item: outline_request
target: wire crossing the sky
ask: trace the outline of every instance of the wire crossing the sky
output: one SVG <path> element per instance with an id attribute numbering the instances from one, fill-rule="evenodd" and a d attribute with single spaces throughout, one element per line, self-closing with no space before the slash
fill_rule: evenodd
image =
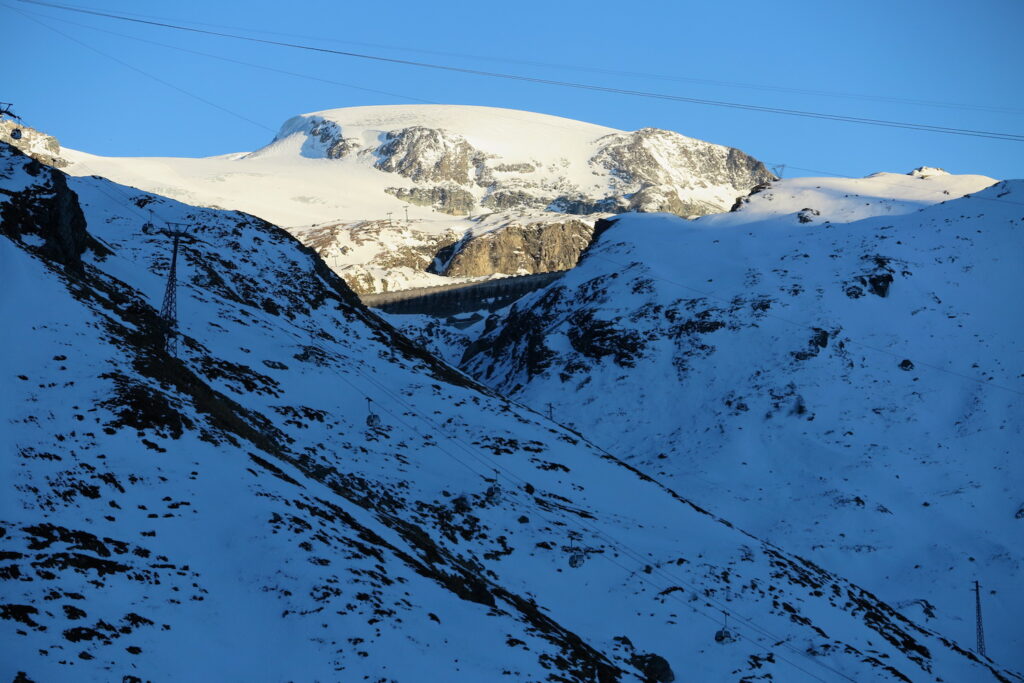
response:
<path id="1" fill-rule="evenodd" d="M 1016 134 L 851 116 L 700 98 L 535 77 L 387 57 L 366 53 L 339 50 L 311 45 L 266 39 L 232 33 L 202 29 L 164 22 L 142 19 L 100 11 L 34 0 L 16 0 L 22 3 L 117 20 L 224 38 L 228 38 L 262 44 L 393 64 L 418 67 L 464 74 L 614 94 L 768 113 L 851 123 L 993 139 L 1024 143 L 1024 134 Z"/>

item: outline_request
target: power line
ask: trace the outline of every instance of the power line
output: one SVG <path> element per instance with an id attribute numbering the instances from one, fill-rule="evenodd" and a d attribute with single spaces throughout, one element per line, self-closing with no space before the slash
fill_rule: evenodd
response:
<path id="1" fill-rule="evenodd" d="M 23 16 L 77 44 L 89 50 L 101 55 L 151 79 L 177 91 L 256 126 L 274 133 L 275 131 L 264 125 L 245 116 L 220 105 L 195 93 L 162 79 L 138 67 L 101 50 L 91 46 L 72 36 L 51 26 L 24 12 L 8 6 L 12 10 L 17 11 Z"/>
<path id="2" fill-rule="evenodd" d="M 781 92 L 796 94 L 944 108 L 973 110 L 1009 114 L 1023 114 L 1024 110 L 1018 108 L 988 105 L 938 101 L 862 93 L 852 93 L 815 89 L 789 87 L 762 83 L 748 83 L 684 76 L 620 70 L 575 64 L 556 63 L 534 60 L 409 47 L 408 45 L 396 45 L 339 39 L 335 37 L 314 36 L 207 22 L 191 21 L 192 25 L 204 26 L 253 33 L 327 42 L 337 44 L 465 59 L 592 73 L 630 78 L 639 78 L 704 85 Z M 159 21 L 179 22 L 174 18 L 122 11 L 123 15 Z"/>
<path id="3" fill-rule="evenodd" d="M 372 89 L 310 75 L 262 65 L 137 37 L 68 20 L 51 17 L 46 17 L 60 22 L 139 42 L 155 45 L 169 49 L 245 66 L 345 87 L 427 104 L 438 104 L 437 102 L 394 92 Z M 76 40 L 81 45 L 145 75 L 173 89 L 251 123 L 265 130 L 274 132 L 267 127 L 185 89 L 165 81 L 149 73 L 128 64 L 80 41 Z M 798 166 L 791 164 L 778 163 L 769 165 L 777 175 L 781 176 L 781 169 L 789 168 L 841 178 L 853 177 L 846 174 Z M 973 194 L 965 195 L 976 199 L 1024 206 L 1024 202 L 1017 202 L 996 197 L 980 197 Z M 39 24 L 66 37 L 70 37 L 39 20 L 33 19 Z M 883 183 L 873 178 L 873 182 L 898 187 L 896 183 Z M 33 14 L 10 8 L 24 15 Z M 496 110 L 496 115 L 501 116 L 500 110 Z"/>
<path id="4" fill-rule="evenodd" d="M 275 131 L 238 113 L 224 107 L 185 89 L 168 82 L 126 62 L 93 47 L 19 10 L 11 8 L 46 28 L 75 42 L 92 51 L 96 52 L 124 66 L 142 74 L 178 91 L 214 107 L 271 132 Z M 918 363 L 921 367 L 926 367 L 960 377 L 980 384 L 984 386 L 991 386 L 1015 393 L 1020 394 L 1024 393 L 1008 387 L 987 382 L 931 364 L 923 363 Z M 54 7 L 89 14 L 96 14 L 129 21 L 144 23 L 155 23 L 142 20 L 96 12 L 89 10 L 68 7 L 32 0 L 17 0 L 21 2 Z M 678 286 L 686 288 L 708 297 L 723 301 L 722 297 L 716 297 L 710 293 L 699 290 L 663 277 L 657 276 L 657 278 Z M 884 353 L 893 357 L 898 357 L 898 354 L 849 339 L 848 342 L 877 352 Z M 799 327 L 809 329 L 813 326 L 788 320 L 774 314 L 766 313 L 766 315 Z M 808 169 L 790 165 L 789 168 L 794 168 L 843 177 L 839 174 L 835 174 L 825 171 L 820 171 L 813 169 Z M 211 33 L 198 29 L 192 29 L 185 27 L 179 27 L 167 24 L 168 27 L 203 33 Z M 605 257 L 598 257 L 621 268 L 627 267 Z M 984 198 L 980 198 L 995 201 L 1003 201 L 1014 204 L 1022 204 L 1017 202 L 995 198 Z M 227 36 L 248 40 L 254 40 L 258 42 L 274 42 L 235 36 Z M 201 55 L 221 59 L 223 59 L 214 55 L 196 52 Z M 259 68 L 265 68 L 243 62 L 237 62 Z M 194 51 L 168 46 L 164 46 L 191 52 Z M 292 75 L 301 76 L 301 74 L 293 74 L 289 72 L 284 72 Z M 154 42 L 141 39 L 136 39 L 145 42 Z M 310 48 L 308 49 L 324 50 L 320 48 Z M 228 59 L 226 61 L 239 61 Z M 102 31 L 104 29 L 95 29 Z"/>
<path id="5" fill-rule="evenodd" d="M 411 66 L 464 74 L 592 91 L 721 107 L 818 119 L 957 135 L 995 139 L 1007 141 L 1024 142 L 1024 135 L 906 122 L 902 122 L 774 107 L 690 97 L 542 78 L 444 65 L 327 48 L 190 27 L 164 22 L 145 20 L 121 15 L 33 0 L 16 0 L 19 2 L 112 19 L 194 33 L 314 52 L 400 65 Z"/>
<path id="6" fill-rule="evenodd" d="M 97 27 L 65 19 L 27 12 L 36 17 L 43 17 L 47 19 L 138 42 L 157 46 L 185 53 L 281 74 L 367 92 L 425 104 L 439 104 L 433 101 L 388 91 L 365 87 L 302 73 L 254 63 L 224 56 L 182 47 Z M 256 124 L 263 128 L 261 124 Z"/>

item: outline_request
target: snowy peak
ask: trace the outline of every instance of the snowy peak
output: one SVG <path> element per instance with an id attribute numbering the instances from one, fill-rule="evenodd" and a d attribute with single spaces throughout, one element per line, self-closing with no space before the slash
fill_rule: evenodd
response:
<path id="1" fill-rule="evenodd" d="M 458 216 L 482 210 L 531 209 L 581 214 L 598 212 L 662 211 L 695 216 L 727 209 L 736 197 L 773 178 L 763 164 L 734 149 L 689 138 L 674 132 L 650 128 L 627 132 L 540 114 L 493 108 L 429 105 L 335 109 L 296 117 L 286 122 L 271 144 L 249 156 L 255 158 L 300 156 L 333 160 L 350 159 L 411 181 L 383 191 L 404 201 Z"/>
<path id="2" fill-rule="evenodd" d="M 475 106 L 437 105 L 390 105 L 356 107 L 327 110 L 294 117 L 285 123 L 275 138 L 275 142 L 320 126 L 326 122 L 345 138 L 371 147 L 387 133 L 415 127 L 449 131 L 462 136 L 472 145 L 502 156 L 515 157 L 545 156 L 554 148 L 580 148 L 603 136 L 619 132 L 615 129 L 545 114 L 508 109 Z"/>
<path id="3" fill-rule="evenodd" d="M 349 249 L 343 226 L 360 226 L 359 241 L 367 245 L 371 231 L 362 228 L 388 224 L 380 239 L 388 240 L 396 217 L 413 233 L 410 240 L 424 246 L 406 262 L 431 264 L 452 235 L 475 235 L 480 223 L 498 214 L 507 226 L 547 225 L 552 217 L 569 222 L 568 213 L 591 226 L 602 215 L 633 211 L 673 213 L 689 217 L 725 211 L 755 187 L 774 179 L 761 162 L 735 149 L 652 128 L 631 132 L 530 112 L 470 106 L 412 105 L 336 109 L 295 116 L 286 121 L 271 143 L 253 153 L 194 159 L 111 159 L 68 151 L 73 175 L 96 174 L 197 205 L 242 210 L 294 230 L 296 235 L 316 235 L 318 251 L 331 255 L 330 264 L 360 291 L 380 291 L 399 283 L 409 287 L 433 285 L 431 272 L 413 268 L 386 279 L 380 274 L 386 263 L 363 259 L 363 255 L 406 250 L 410 242 L 383 241 L 377 248 Z M 545 272 L 545 263 L 574 264 L 576 258 L 544 258 L 546 251 L 563 252 L 562 245 L 526 238 L 536 249 L 478 260 L 483 269 L 465 273 L 470 278 L 496 274 L 482 264 L 499 263 L 517 273 Z M 339 237 L 335 245 L 323 240 L 325 224 Z M 495 248 L 523 240 L 492 241 Z"/>

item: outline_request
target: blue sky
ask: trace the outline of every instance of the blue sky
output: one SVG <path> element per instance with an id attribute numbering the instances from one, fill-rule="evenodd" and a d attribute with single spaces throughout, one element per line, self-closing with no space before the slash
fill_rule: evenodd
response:
<path id="1" fill-rule="evenodd" d="M 1024 133 L 1024 48 L 1018 32 L 1024 24 L 1024 4 L 1018 0 L 809 2 L 560 2 L 525 0 L 516 3 L 279 1 L 143 3 L 120 0 L 68 0 L 75 6 L 333 48 L 471 68 L 693 97 L 1007 133 Z M 202 156 L 249 150 L 265 144 L 284 120 L 295 114 L 337 107 L 422 101 L 507 107 L 548 113 L 624 129 L 652 126 L 739 148 L 767 162 L 788 164 L 787 175 L 815 175 L 794 166 L 857 176 L 881 170 L 904 172 L 922 164 L 1001 178 L 1024 177 L 1024 143 L 831 122 L 499 80 L 285 49 L 122 22 L 1 0 L 6 59 L 0 99 L 13 102 L 26 123 L 56 135 L 65 146 L 103 155 Z M 304 78 L 171 49 L 154 42 L 299 74 Z"/>

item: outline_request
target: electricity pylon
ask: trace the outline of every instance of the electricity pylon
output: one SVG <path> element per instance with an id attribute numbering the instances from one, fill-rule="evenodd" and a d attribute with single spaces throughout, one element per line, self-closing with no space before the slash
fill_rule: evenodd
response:
<path id="1" fill-rule="evenodd" d="M 177 356 L 177 329 L 178 325 L 176 292 L 177 288 L 176 265 L 179 248 L 180 239 L 188 234 L 187 224 L 183 223 L 167 222 L 168 228 L 162 232 L 172 238 L 172 252 L 169 272 L 162 305 L 160 315 L 164 328 L 164 341 L 165 349 L 171 356 Z"/>
<path id="2" fill-rule="evenodd" d="M 980 596 L 980 585 L 977 579 L 974 583 L 974 588 L 976 603 L 976 621 L 977 653 L 982 656 L 986 656 L 986 652 L 984 634 L 982 615 Z"/>

